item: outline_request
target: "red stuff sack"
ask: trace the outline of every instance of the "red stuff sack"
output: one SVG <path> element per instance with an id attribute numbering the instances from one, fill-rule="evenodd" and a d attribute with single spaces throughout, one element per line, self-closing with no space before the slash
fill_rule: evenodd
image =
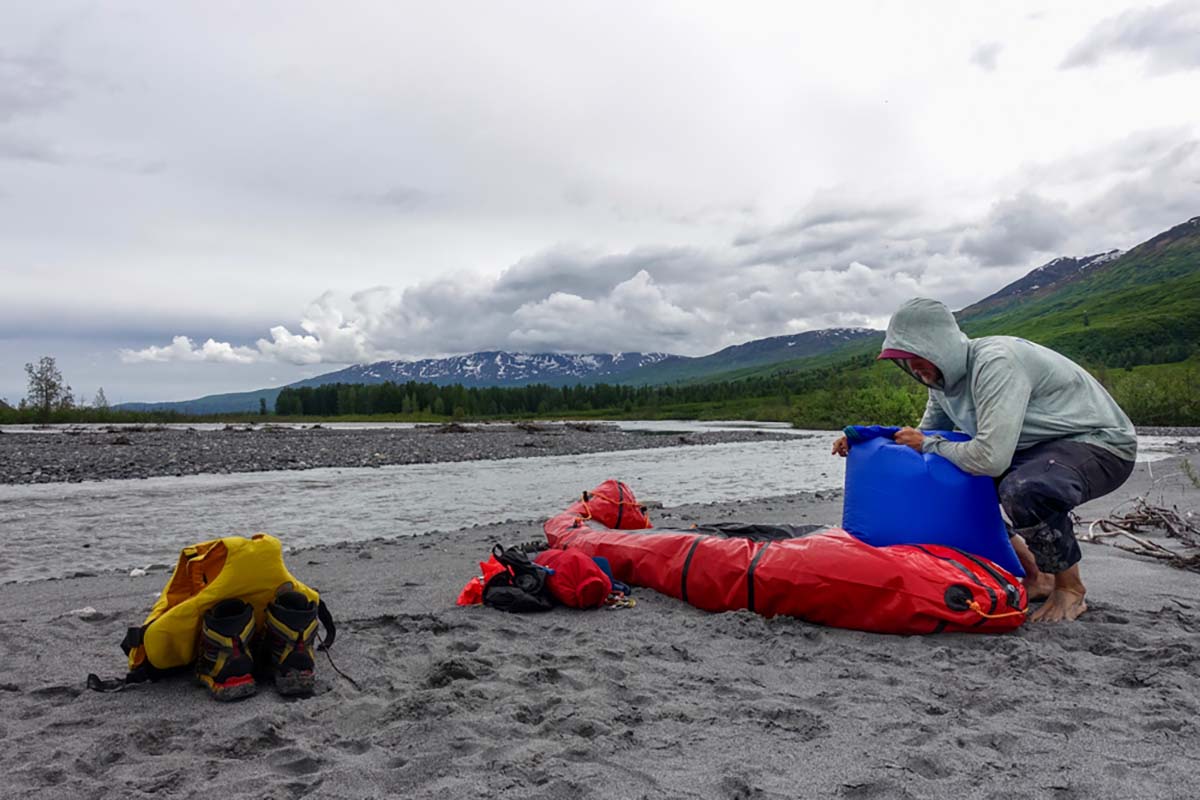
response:
<path id="1" fill-rule="evenodd" d="M 471 579 L 464 587 L 457 598 L 457 605 L 461 606 L 482 604 L 484 589 L 492 578 L 498 574 L 506 572 L 506 568 L 493 555 L 485 562 L 479 562 L 481 575 Z"/>
<path id="2" fill-rule="evenodd" d="M 583 491 L 581 499 L 569 506 L 565 513 L 573 514 L 583 519 L 592 519 L 609 528 L 628 530 L 646 529 L 652 526 L 645 512 L 645 508 L 638 503 L 631 489 L 623 482 L 608 478 L 591 492 Z"/>
<path id="3" fill-rule="evenodd" d="M 579 550 L 548 550 L 536 554 L 535 563 L 553 570 L 553 574 L 547 576 L 546 583 L 552 596 L 562 604 L 570 607 L 583 609 L 600 607 L 612 591 L 611 580 L 593 560 Z"/>

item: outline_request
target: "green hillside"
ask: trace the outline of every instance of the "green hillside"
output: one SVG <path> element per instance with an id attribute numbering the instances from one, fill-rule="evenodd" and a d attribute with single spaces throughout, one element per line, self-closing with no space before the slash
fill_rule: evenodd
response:
<path id="1" fill-rule="evenodd" d="M 621 380 L 624 384 L 659 385 L 675 383 L 692 383 L 734 380 L 781 370 L 791 371 L 819 366 L 848 352 L 856 352 L 861 343 L 882 341 L 882 332 L 858 328 L 833 328 L 767 338 L 728 347 L 707 356 L 684 359 L 676 359 L 647 367 L 634 376 Z"/>
<path id="2" fill-rule="evenodd" d="M 1200 216 L 1137 246 L 1121 257 L 1095 268 L 1083 277 L 1050 288 L 1041 297 L 1025 298 L 975 314 L 965 313 L 959 321 L 970 336 L 1003 334 L 1021 336 L 1059 351 L 1087 365 L 1116 367 L 1183 361 L 1197 351 L 1200 340 Z"/>

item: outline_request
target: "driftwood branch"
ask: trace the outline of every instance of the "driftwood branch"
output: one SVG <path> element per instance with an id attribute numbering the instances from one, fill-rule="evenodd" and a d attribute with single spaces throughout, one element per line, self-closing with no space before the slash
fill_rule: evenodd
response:
<path id="1" fill-rule="evenodd" d="M 1200 529 L 1190 513 L 1181 514 L 1176 506 L 1169 509 L 1151 505 L 1142 497 L 1135 499 L 1133 509 L 1122 514 L 1114 514 L 1107 518 L 1095 520 L 1088 524 L 1088 532 L 1079 538 L 1083 541 L 1104 543 L 1135 554 L 1152 557 L 1166 562 L 1173 567 L 1200 572 L 1200 552 L 1185 554 L 1164 546 L 1141 534 L 1152 532 L 1160 532 L 1173 539 L 1180 541 L 1186 549 L 1200 550 Z"/>

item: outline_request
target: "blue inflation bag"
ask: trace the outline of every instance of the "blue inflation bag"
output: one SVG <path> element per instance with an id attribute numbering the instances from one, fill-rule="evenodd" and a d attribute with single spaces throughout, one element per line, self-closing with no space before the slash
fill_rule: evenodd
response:
<path id="1" fill-rule="evenodd" d="M 895 443 L 891 438 L 900 428 L 852 426 L 844 430 L 851 444 L 846 467 L 843 518 L 843 528 L 860 540 L 875 546 L 898 544 L 935 544 L 953 547 L 989 559 L 1019 578 L 1025 575 L 1013 549 L 1001 515 L 993 478 L 969 475 L 948 460 L 935 454 L 921 454 L 909 447 Z M 928 431 L 952 441 L 967 441 L 970 437 L 958 432 Z"/>

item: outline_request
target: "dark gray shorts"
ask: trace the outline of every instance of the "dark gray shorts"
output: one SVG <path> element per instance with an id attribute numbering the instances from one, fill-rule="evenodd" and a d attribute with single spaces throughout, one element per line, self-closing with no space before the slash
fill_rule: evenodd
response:
<path id="1" fill-rule="evenodd" d="M 1076 506 L 1109 493 L 1123 484 L 1131 474 L 1135 465 L 1100 447 L 1068 440 L 1051 440 L 1016 452 L 1010 467 L 996 482 L 999 499 L 1014 528 L 1026 541 L 1036 560 L 1039 570 L 1059 574 L 1082 559 L 1069 512 Z"/>

